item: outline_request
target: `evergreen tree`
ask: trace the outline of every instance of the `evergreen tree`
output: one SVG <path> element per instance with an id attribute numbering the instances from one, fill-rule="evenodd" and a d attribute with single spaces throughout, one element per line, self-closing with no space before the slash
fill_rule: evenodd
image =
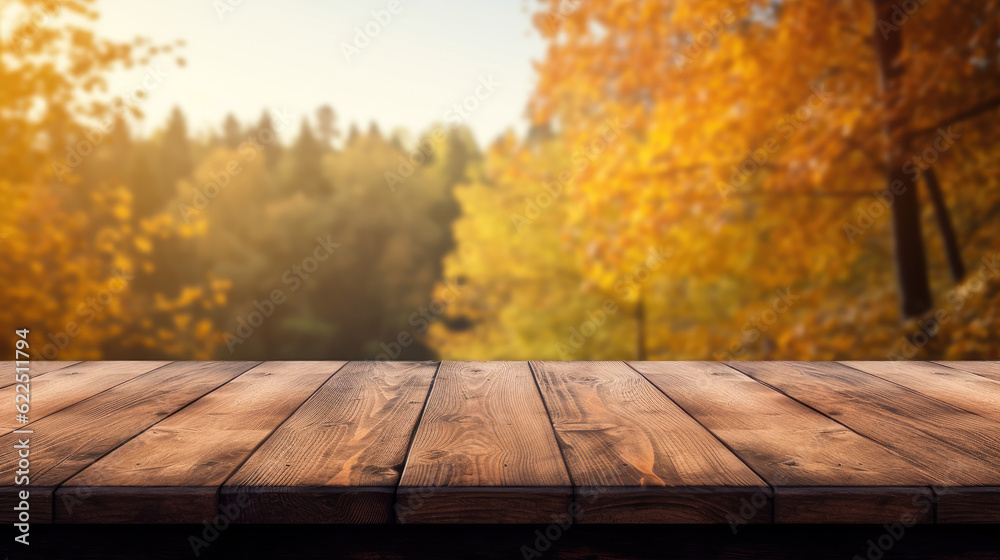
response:
<path id="1" fill-rule="evenodd" d="M 180 179 L 189 177 L 193 170 L 193 165 L 190 142 L 188 136 L 186 120 L 179 107 L 175 107 L 171 113 L 166 129 L 161 139 L 158 152 L 156 169 L 158 184 L 155 194 L 151 192 L 152 197 L 158 199 L 159 204 L 152 204 L 157 208 L 162 207 L 162 203 L 172 198 L 176 192 L 176 182 Z"/>
<path id="2" fill-rule="evenodd" d="M 225 146 L 235 151 L 244 140 L 242 136 L 242 128 L 239 122 L 231 112 L 227 116 L 223 124 L 223 141 Z"/>
<path id="3" fill-rule="evenodd" d="M 351 146 L 355 144 L 359 140 L 361 135 L 360 131 L 355 123 L 352 123 L 349 129 L 346 141 L 346 146 Z"/>
<path id="4" fill-rule="evenodd" d="M 291 150 L 292 164 L 292 190 L 298 190 L 307 194 L 327 194 L 330 190 L 330 186 L 324 177 L 322 166 L 323 148 L 307 121 L 303 119 L 298 137 Z"/>
<path id="5" fill-rule="evenodd" d="M 264 111 L 258 123 L 250 132 L 251 137 L 260 145 L 265 157 L 267 168 L 273 170 L 280 160 L 284 151 L 279 140 L 277 131 L 272 118 L 269 112 Z"/>
<path id="6" fill-rule="evenodd" d="M 317 132 L 324 149 L 330 149 L 333 140 L 339 136 L 339 132 L 336 128 L 336 115 L 333 109 L 328 105 L 324 105 L 317 110 Z"/>
<path id="7" fill-rule="evenodd" d="M 149 216 L 161 209 L 165 201 L 165 197 L 160 196 L 158 184 L 150 161 L 148 144 L 139 144 L 132 152 L 126 171 L 126 181 L 132 190 L 134 202 L 134 207 L 137 217 Z"/>
<path id="8" fill-rule="evenodd" d="M 113 127 L 110 133 L 109 145 L 110 151 L 109 161 L 110 169 L 108 174 L 112 177 L 121 179 L 125 179 L 128 173 L 129 166 L 133 149 L 133 145 L 130 132 L 126 121 L 120 115 L 115 117 Z"/>

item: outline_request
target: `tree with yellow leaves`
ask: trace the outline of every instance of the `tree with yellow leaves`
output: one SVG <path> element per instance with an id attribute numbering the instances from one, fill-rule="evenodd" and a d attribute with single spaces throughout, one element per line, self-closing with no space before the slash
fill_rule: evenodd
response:
<path id="1" fill-rule="evenodd" d="M 159 241 L 176 235 L 177 228 L 168 217 L 138 218 L 133 211 L 133 191 L 117 180 L 90 181 L 87 170 L 104 161 L 120 142 L 124 118 L 140 116 L 134 98 L 101 99 L 109 71 L 134 64 L 135 59 L 169 51 L 171 47 L 155 46 L 141 38 L 130 44 L 99 39 L 86 24 L 97 17 L 90 0 L 18 0 L 0 4 L 0 194 L 6 203 L 0 206 L 0 238 L 3 309 L 0 313 L 0 330 L 7 332 L 27 328 L 31 330 L 31 355 L 36 359 L 98 359 L 110 351 L 117 357 L 160 355 L 209 357 L 219 339 L 206 315 L 202 298 L 179 305 L 184 295 L 143 292 L 143 278 L 156 273 L 151 260 Z M 199 320 L 183 325 L 168 324 L 181 306 Z M 156 304 L 169 308 L 170 318 Z"/>
<path id="2" fill-rule="evenodd" d="M 614 286 L 644 264 L 649 248 L 664 245 L 674 252 L 667 265 L 621 302 L 632 323 L 604 326 L 637 343 L 602 344 L 596 338 L 579 356 L 742 359 L 775 358 L 891 357 L 898 342 L 922 333 L 955 343 L 970 334 L 970 305 L 958 311 L 947 297 L 978 261 L 995 255 L 1000 188 L 996 174 L 987 172 L 998 155 L 996 111 L 1000 104 L 1000 25 L 996 2 L 905 2 L 853 0 L 825 4 L 753 0 L 544 2 L 534 21 L 548 44 L 531 110 L 537 124 L 550 126 L 556 144 L 593 153 L 548 212 L 557 221 L 547 230 L 533 229 L 535 245 L 567 240 L 557 255 L 517 262 L 517 270 L 534 271 L 532 280 L 512 277 L 504 260 L 477 266 L 461 257 L 494 245 L 510 245 L 510 233 L 488 228 L 493 218 L 524 210 L 524 202 L 487 204 L 521 188 L 506 168 L 549 169 L 552 164 L 526 140 L 485 172 L 495 186 L 463 200 L 463 232 L 449 275 L 466 279 L 473 288 L 513 282 L 538 284 L 536 298 L 524 292 L 480 309 L 471 333 L 438 333 L 437 345 L 447 358 L 455 348 L 447 339 L 534 338 L 553 328 L 567 333 L 585 314 L 590 302 L 567 303 L 577 318 L 557 325 L 519 323 L 551 295 L 545 285 L 554 269 L 579 269 L 576 279 L 551 285 L 578 285 L 574 292 L 615 294 Z M 967 350 L 969 357 L 996 355 L 996 340 Z M 619 123 L 622 133 L 610 141 L 601 138 L 608 122 Z M 934 353 L 936 344 L 923 344 L 920 351 Z M 505 357 L 534 357 L 529 350 Z"/>

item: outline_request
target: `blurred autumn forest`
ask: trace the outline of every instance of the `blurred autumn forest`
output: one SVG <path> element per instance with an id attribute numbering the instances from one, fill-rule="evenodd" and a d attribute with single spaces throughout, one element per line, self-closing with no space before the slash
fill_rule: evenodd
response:
<path id="1" fill-rule="evenodd" d="M 996 1 L 847 0 L 829 3 L 758 0 L 536 2 L 533 24 L 549 45 L 528 110 L 532 127 L 478 145 L 468 128 L 445 122 L 417 134 L 338 122 L 336 108 L 321 106 L 305 119 L 267 111 L 250 124 L 224 114 L 211 134 L 192 134 L 180 107 L 149 136 L 135 134 L 143 92 L 115 99 L 104 85 L 115 69 L 169 59 L 183 65 L 183 43 L 112 42 L 93 35 L 86 20 L 98 17 L 90 0 L 12 0 L 0 6 L 0 209 L 1 332 L 30 327 L 34 359 L 864 359 L 997 359 L 1000 354 L 1000 14 Z"/>

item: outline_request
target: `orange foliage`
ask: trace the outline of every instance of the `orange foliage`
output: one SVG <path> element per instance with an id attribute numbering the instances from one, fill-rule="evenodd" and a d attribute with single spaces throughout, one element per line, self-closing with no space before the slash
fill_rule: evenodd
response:
<path id="1" fill-rule="evenodd" d="M 160 49 L 142 38 L 128 44 L 100 40 L 87 27 L 87 21 L 97 17 L 89 0 L 19 0 L 0 9 L 0 159 L 0 241 L 3 308 L 0 312 L 0 333 L 29 328 L 33 359 L 99 359 L 110 349 L 119 357 L 155 355 L 208 358 L 220 339 L 208 318 L 203 299 L 144 292 L 140 287 L 146 277 L 156 272 L 150 259 L 156 244 L 176 235 L 177 227 L 169 216 L 140 219 L 133 214 L 132 190 L 114 180 L 88 184 L 78 172 L 81 165 L 104 158 L 114 148 L 113 131 L 127 113 L 137 114 L 135 107 L 119 99 L 108 102 L 96 99 L 106 87 L 105 76 L 115 68 L 133 64 L 136 57 L 153 55 Z M 189 318 L 167 333 L 159 325 L 183 309 Z"/>
<path id="2" fill-rule="evenodd" d="M 455 334 L 439 326 L 433 341 L 444 357 L 509 358 L 793 359 L 946 357 L 970 359 L 1000 357 L 999 270 L 988 269 L 968 298 L 955 296 L 977 282 L 982 258 L 992 263 L 1000 249 L 997 107 L 1000 102 L 1000 19 L 995 2 L 927 2 L 882 21 L 867 0 L 826 3 L 757 0 L 591 1 L 544 0 L 534 23 L 549 43 L 532 109 L 538 134 L 496 145 L 479 181 L 459 192 L 465 215 L 455 227 L 460 245 L 447 262 L 447 276 L 466 280 L 473 295 L 453 311 L 474 321 L 473 329 Z M 927 314 L 907 321 L 899 316 L 889 216 L 895 202 L 885 193 L 888 162 L 905 161 L 903 172 L 916 176 L 933 164 L 958 235 L 968 276 L 959 287 L 951 280 L 926 189 L 919 196 L 935 303 Z M 874 47 L 883 34 L 903 37 L 900 89 L 882 94 Z M 633 282 L 658 246 L 673 253 L 664 266 Z M 592 330 L 586 323 L 608 298 L 622 309 Z M 891 139 L 882 132 L 891 105 L 893 117 L 906 116 Z M 907 146 L 904 158 L 883 156 L 890 143 Z M 605 135 L 609 123 L 619 123 L 621 134 Z"/>

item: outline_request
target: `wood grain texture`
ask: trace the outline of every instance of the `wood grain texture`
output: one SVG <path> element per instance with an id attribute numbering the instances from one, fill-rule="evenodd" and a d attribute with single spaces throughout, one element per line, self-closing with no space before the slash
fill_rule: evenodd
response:
<path id="1" fill-rule="evenodd" d="M 404 530 L 420 523 L 537 522 L 562 530 L 573 522 L 627 524 L 716 523 L 725 535 L 745 523 L 876 523 L 1000 524 L 1000 420 L 996 412 L 997 362 L 894 363 L 778 362 L 531 362 L 396 363 L 392 362 L 174 363 L 84 362 L 33 373 L 32 420 L 29 434 L 0 433 L 0 521 L 12 523 L 18 438 L 31 441 L 31 536 L 48 523 L 198 523 L 219 518 L 229 525 L 268 523 L 397 523 Z M 906 542 L 925 528 L 908 528 Z"/>
<path id="2" fill-rule="evenodd" d="M 972 373 L 996 381 L 1000 381 L 1000 362 L 994 361 L 939 361 L 931 363 L 936 363 L 947 367 Z"/>
<path id="3" fill-rule="evenodd" d="M 86 362 L 55 369 L 37 378 L 32 377 L 30 388 L 31 407 L 29 417 L 34 422 L 51 414 L 117 385 L 135 378 L 171 362 L 115 361 L 104 361 L 100 362 Z M 13 415 L 0 415 L 0 434 L 31 425 L 23 425 L 17 422 Z M 14 402 L 16 386 L 0 388 L 0 402 Z"/>
<path id="4" fill-rule="evenodd" d="M 34 433 L 30 435 L 31 457 L 31 488 L 33 520 L 37 522 L 51 522 L 54 489 L 58 486 L 107 453 L 183 407 L 256 365 L 252 362 L 174 362 L 79 402 L 33 423 Z M 11 486 L 16 468 L 15 440 L 23 434 L 10 433 L 0 437 L 0 500 L 0 521 L 12 522 L 12 508 L 17 487 Z"/>
<path id="5" fill-rule="evenodd" d="M 242 523 L 388 523 L 393 521 L 394 494 L 402 471 L 406 453 L 437 368 L 437 363 L 409 362 L 351 362 L 316 391 L 247 461 L 221 489 L 220 508 L 239 507 Z"/>
<path id="6" fill-rule="evenodd" d="M 595 523 L 725 523 L 729 515 L 738 515 L 745 499 L 770 498 L 770 488 L 718 440 L 639 374 L 622 362 L 531 362 L 560 443 L 575 489 L 580 521 Z M 770 521 L 770 506 L 755 508 L 750 522 Z"/>
<path id="7" fill-rule="evenodd" d="M 928 487 L 939 481 L 884 447 L 827 417 L 723 364 L 707 362 L 629 362 L 632 366 L 723 442 L 775 489 L 774 515 L 776 523 L 896 523 L 905 512 L 924 523 L 933 522 L 933 512 L 914 502 L 932 495 Z"/>
<path id="8" fill-rule="evenodd" d="M 874 361 L 845 361 L 840 363 L 903 386 L 922 394 L 939 400 L 989 419 L 1000 422 L 1000 382 L 960 370 L 926 362 Z"/>
<path id="9" fill-rule="evenodd" d="M 30 361 L 28 366 L 30 378 L 33 380 L 47 373 L 61 369 L 81 362 L 71 361 Z M 16 364 L 14 361 L 0 361 L 0 388 L 8 387 L 15 384 Z"/>
<path id="10" fill-rule="evenodd" d="M 152 523 L 165 516 L 175 523 L 210 523 L 218 513 L 217 493 L 219 488 L 266 438 L 346 362 L 266 362 L 242 374 L 127 442 L 91 465 L 65 483 L 56 492 L 56 519 L 60 522 L 91 523 Z M 63 508 L 60 496 L 65 493 L 80 493 L 82 486 L 91 497 L 72 508 Z"/>
<path id="11" fill-rule="evenodd" d="M 936 522 L 940 524 L 1000 524 L 1000 487 L 935 487 L 936 505 Z"/>
<path id="12" fill-rule="evenodd" d="M 554 515 L 566 514 L 572 499 L 572 486 L 551 424 L 527 362 L 442 362 L 409 453 L 397 493 L 401 522 L 492 523 L 549 523 Z M 422 500 L 416 508 L 414 497 Z"/>
<path id="13" fill-rule="evenodd" d="M 931 524 L 935 522 L 934 495 L 932 487 L 906 487 L 896 488 L 888 487 L 779 487 L 775 489 L 775 523 L 790 524 L 894 524 L 902 522 L 909 524 Z"/>
<path id="14" fill-rule="evenodd" d="M 891 449 L 941 482 L 935 489 L 950 488 L 949 500 L 961 507 L 964 498 L 958 489 L 967 486 L 997 487 L 1000 477 L 1000 424 L 880 378 L 835 362 L 730 362 L 731 366 L 779 390 Z M 993 519 L 999 506 L 998 502 L 990 509 L 981 511 L 982 519 Z"/>

